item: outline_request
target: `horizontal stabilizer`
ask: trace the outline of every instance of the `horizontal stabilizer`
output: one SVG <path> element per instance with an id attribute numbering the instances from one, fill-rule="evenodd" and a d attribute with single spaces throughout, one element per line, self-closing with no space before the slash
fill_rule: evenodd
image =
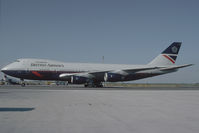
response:
<path id="1" fill-rule="evenodd" d="M 185 64 L 187 65 L 182 65 L 178 66 L 165 68 L 161 69 L 161 71 L 174 70 L 181 68 L 188 67 L 193 65 L 195 64 Z"/>

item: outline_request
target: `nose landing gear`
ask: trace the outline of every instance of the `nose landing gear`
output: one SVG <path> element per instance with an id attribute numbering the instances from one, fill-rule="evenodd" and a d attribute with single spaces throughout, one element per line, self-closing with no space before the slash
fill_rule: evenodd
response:
<path id="1" fill-rule="evenodd" d="M 24 79 L 19 79 L 22 81 L 20 83 L 22 87 L 25 87 L 25 84 Z"/>

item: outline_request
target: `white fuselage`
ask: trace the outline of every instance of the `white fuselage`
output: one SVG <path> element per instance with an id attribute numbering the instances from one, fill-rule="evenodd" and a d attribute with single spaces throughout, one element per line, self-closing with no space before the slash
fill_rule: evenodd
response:
<path id="1" fill-rule="evenodd" d="M 18 60 L 13 63 L 12 63 L 5 67 L 4 68 L 3 70 L 8 70 L 6 69 L 13 70 L 19 70 L 38 71 L 60 71 L 79 72 L 85 72 L 102 71 L 107 71 L 118 70 L 127 69 L 138 68 L 146 66 L 147 65 L 134 65 L 116 64 L 106 64 L 88 63 L 67 63 L 56 61 L 41 59 L 18 59 Z"/>
<path id="2" fill-rule="evenodd" d="M 69 83 L 71 80 L 71 75 L 76 74 L 83 74 L 83 77 L 87 77 L 90 78 L 89 75 L 85 75 L 85 73 L 97 73 L 96 76 L 97 78 L 94 80 L 97 82 L 103 82 L 104 80 L 105 73 L 110 72 L 108 73 L 119 74 L 124 76 L 131 75 L 121 70 L 128 70 L 149 67 L 149 65 L 128 65 L 122 64 L 124 65 L 118 64 L 105 64 L 85 63 L 66 63 L 57 61 L 42 59 L 18 59 L 18 60 L 8 65 L 2 69 L 3 72 L 8 75 L 22 79 L 44 80 L 67 80 Z M 136 77 L 135 73 L 129 77 L 128 76 L 125 80 L 124 78 L 123 81 L 127 81 L 132 80 L 139 79 L 156 75 L 158 75 L 163 74 L 157 71 L 159 73 L 154 73 L 154 71 L 150 70 L 146 71 L 143 71 L 139 73 L 138 78 Z M 62 76 L 63 74 L 68 75 L 66 74 L 70 75 L 66 78 L 60 78 L 61 74 Z M 153 72 L 153 75 L 150 74 Z M 142 74 L 145 73 L 145 75 Z"/>

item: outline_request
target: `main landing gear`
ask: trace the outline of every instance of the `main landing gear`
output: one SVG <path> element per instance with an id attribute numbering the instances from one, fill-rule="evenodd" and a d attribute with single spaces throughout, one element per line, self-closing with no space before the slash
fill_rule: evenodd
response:
<path id="1" fill-rule="evenodd" d="M 92 88 L 90 87 L 99 88 L 103 87 L 103 86 L 102 82 L 97 83 L 99 82 L 96 83 L 92 82 L 88 83 L 86 83 L 85 82 L 84 87 Z"/>

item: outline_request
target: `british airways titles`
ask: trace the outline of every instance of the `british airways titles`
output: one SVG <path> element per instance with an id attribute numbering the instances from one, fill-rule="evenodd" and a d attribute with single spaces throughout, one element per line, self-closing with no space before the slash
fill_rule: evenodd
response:
<path id="1" fill-rule="evenodd" d="M 31 67 L 64 67 L 64 65 L 62 64 L 45 64 L 35 63 L 31 63 Z"/>

